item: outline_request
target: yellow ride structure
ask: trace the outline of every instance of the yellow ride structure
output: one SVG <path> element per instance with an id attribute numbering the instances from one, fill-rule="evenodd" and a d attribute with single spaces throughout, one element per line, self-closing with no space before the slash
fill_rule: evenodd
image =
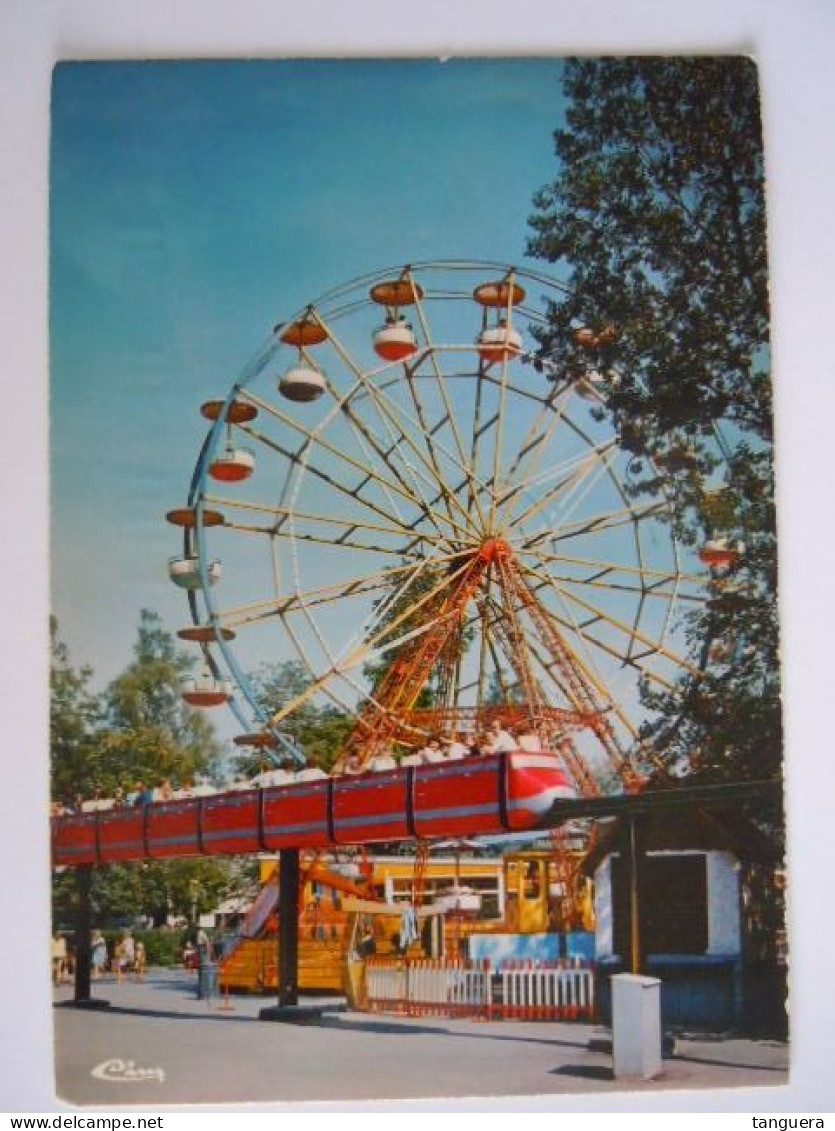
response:
<path id="1" fill-rule="evenodd" d="M 576 867 L 566 870 L 565 856 L 546 851 L 527 851 L 500 857 L 429 857 L 424 869 L 422 899 L 415 900 L 416 862 L 414 857 L 382 857 L 369 861 L 366 879 L 345 877 L 326 861 L 315 861 L 302 869 L 298 950 L 299 987 L 302 991 L 341 992 L 344 987 L 345 958 L 350 948 L 351 934 L 361 929 L 370 930 L 369 951 L 378 956 L 400 953 L 401 922 L 405 907 L 412 907 L 420 925 L 419 939 L 409 953 L 430 956 L 465 957 L 473 935 L 546 935 L 568 930 L 594 930 L 591 884 Z M 221 987 L 232 991 L 271 992 L 278 988 L 278 921 L 273 908 L 255 937 L 242 937 L 219 966 Z M 278 871 L 275 860 L 261 860 L 260 883 L 277 894 Z M 357 915 L 361 909 L 364 917 L 358 927 Z"/>

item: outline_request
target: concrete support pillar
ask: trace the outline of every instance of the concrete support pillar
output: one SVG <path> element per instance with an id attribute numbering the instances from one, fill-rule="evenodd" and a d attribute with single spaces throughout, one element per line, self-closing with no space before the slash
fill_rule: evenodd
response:
<path id="1" fill-rule="evenodd" d="M 78 1008 L 91 1009 L 108 1008 L 108 1001 L 91 996 L 91 964 L 92 948 L 91 944 L 92 922 L 92 888 L 93 868 L 89 864 L 76 868 L 77 896 L 78 900 L 75 924 L 75 959 L 74 996 L 72 1002 L 65 1003 Z"/>
<path id="2" fill-rule="evenodd" d="M 279 1007 L 295 1006 L 298 1002 L 298 948 L 300 879 L 299 862 L 299 852 L 296 848 L 280 852 L 279 873 L 279 952 L 278 975 L 278 999 Z"/>
<path id="3" fill-rule="evenodd" d="M 91 999 L 91 959 L 92 903 L 91 897 L 92 881 L 92 866 L 86 865 L 76 868 L 76 879 L 78 902 L 75 929 L 75 967 L 74 1000 L 76 1004 L 86 1004 Z"/>

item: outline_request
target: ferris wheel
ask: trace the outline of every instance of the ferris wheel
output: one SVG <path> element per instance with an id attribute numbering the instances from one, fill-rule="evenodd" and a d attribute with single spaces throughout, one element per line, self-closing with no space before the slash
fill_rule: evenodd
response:
<path id="1" fill-rule="evenodd" d="M 433 262 L 376 272 L 326 293 L 281 323 L 224 396 L 201 405 L 210 428 L 196 464 L 186 504 L 166 516 L 183 530 L 183 552 L 169 563 L 170 578 L 187 591 L 193 623 L 178 634 L 202 648 L 206 670 L 183 689 L 186 700 L 202 707 L 230 703 L 245 727 L 239 741 L 299 762 L 304 757 L 284 729 L 295 711 L 327 703 L 354 720 L 340 763 L 350 755 L 367 766 L 382 754 L 406 757 L 433 736 L 471 736 L 498 719 L 561 755 L 566 772 L 582 795 L 635 786 L 648 765 L 639 741 L 642 685 L 672 690 L 683 671 L 699 672 L 686 653 L 682 615 L 705 597 L 706 565 L 721 570 L 736 551 L 717 540 L 700 556 L 677 542 L 663 473 L 650 494 L 631 490 L 630 453 L 622 449 L 605 404 L 615 374 L 594 369 L 594 348 L 609 331 L 577 327 L 577 341 L 590 349 L 586 373 L 561 373 L 542 356 L 538 334 L 563 287 L 538 273 L 494 263 Z M 246 674 L 264 660 L 296 662 L 304 686 L 270 715 Z"/>

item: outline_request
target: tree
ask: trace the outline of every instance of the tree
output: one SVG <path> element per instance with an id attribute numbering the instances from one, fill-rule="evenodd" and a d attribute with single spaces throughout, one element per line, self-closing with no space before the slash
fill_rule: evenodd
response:
<path id="1" fill-rule="evenodd" d="M 686 763 L 706 777 L 760 776 L 778 771 L 781 756 L 772 427 L 763 152 L 755 67 L 745 58 L 634 58 L 570 61 L 565 69 L 566 126 L 555 133 L 558 178 L 536 195 L 529 252 L 563 266 L 568 284 L 562 301 L 550 307 L 548 324 L 540 333 L 540 363 L 554 376 L 578 379 L 593 367 L 605 379 L 605 409 L 632 455 L 630 491 L 665 496 L 673 503 L 678 536 L 692 544 L 721 535 L 744 543 L 745 552 L 729 575 L 715 581 L 704 609 L 690 618 L 687 629 L 692 651 L 706 671 L 702 680 L 685 677 L 673 694 L 644 693 L 653 714 L 643 734 L 674 763 Z M 725 483 L 717 490 L 717 473 L 725 462 Z"/>
<path id="2" fill-rule="evenodd" d="M 321 705 L 307 701 L 281 722 L 280 729 L 302 747 L 311 764 L 327 769 L 332 767 L 353 727 L 353 720 L 348 714 L 329 704 Z M 301 694 L 309 684 L 307 669 L 299 661 L 287 661 L 280 663 L 262 665 L 250 679 L 260 704 L 265 712 L 272 715 Z M 259 755 L 253 754 L 239 759 L 239 765 L 245 773 L 257 773 L 261 760 Z"/>
<path id="3" fill-rule="evenodd" d="M 57 621 L 53 616 L 50 621 L 51 649 L 50 682 L 51 794 L 54 799 L 69 805 L 77 796 L 97 787 L 102 779 L 102 768 L 96 755 L 95 733 L 101 719 L 103 709 L 100 699 L 89 689 L 93 672 L 88 666 L 77 670 L 71 666 L 68 647 L 59 639 Z"/>
<path id="4" fill-rule="evenodd" d="M 204 714 L 187 706 L 180 695 L 180 681 L 193 668 L 194 658 L 177 647 L 156 613 L 142 609 L 132 663 L 108 687 L 106 695 L 108 729 L 118 748 L 118 738 L 129 734 L 138 776 L 193 777 L 196 772 L 206 772 L 215 766 L 221 754 L 212 726 Z"/>
<path id="5" fill-rule="evenodd" d="M 590 347 L 603 366 L 618 363 L 620 382 L 610 390 L 610 410 L 642 421 L 653 440 L 682 428 L 693 431 L 723 418 L 767 441 L 772 432 L 763 152 L 756 70 L 745 58 L 633 59 L 568 62 L 564 86 L 570 101 L 565 128 L 555 134 L 560 170 L 557 180 L 536 195 L 529 253 L 569 267 L 568 289 L 563 303 L 551 309 L 551 324 L 543 340 L 549 359 L 569 372 L 587 369 Z M 576 332 L 590 329 L 596 340 Z"/>
<path id="6" fill-rule="evenodd" d="M 183 703 L 179 690 L 180 678 L 191 669 L 193 658 L 178 649 L 156 614 L 142 609 L 132 663 L 109 686 L 103 696 L 95 696 L 88 690 L 93 671 L 87 667 L 77 671 L 70 666 L 67 648 L 59 640 L 53 623 L 51 686 L 52 696 L 52 764 L 53 796 L 66 802 L 91 797 L 97 789 L 109 797 L 118 789 L 128 792 L 138 780 L 151 785 L 163 779 L 186 779 L 218 769 L 222 750 L 207 719 Z M 161 924 L 168 914 L 185 915 L 194 901 L 194 884 L 198 885 L 200 909 L 229 888 L 233 871 L 228 861 L 185 860 L 97 870 L 93 894 L 101 923 L 115 924 L 128 922 L 138 915 L 146 915 Z M 68 913 L 74 898 L 73 884 L 58 876 L 54 886 L 54 911 L 59 918 Z"/>

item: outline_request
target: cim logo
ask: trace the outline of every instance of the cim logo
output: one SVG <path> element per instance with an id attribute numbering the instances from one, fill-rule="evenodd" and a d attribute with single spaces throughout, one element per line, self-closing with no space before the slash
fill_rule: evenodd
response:
<path id="1" fill-rule="evenodd" d="M 142 1082 L 155 1080 L 161 1083 L 165 1081 L 165 1071 L 161 1068 L 139 1068 L 134 1061 L 112 1058 L 100 1063 L 91 1070 L 91 1075 L 98 1079 L 110 1082 Z"/>

